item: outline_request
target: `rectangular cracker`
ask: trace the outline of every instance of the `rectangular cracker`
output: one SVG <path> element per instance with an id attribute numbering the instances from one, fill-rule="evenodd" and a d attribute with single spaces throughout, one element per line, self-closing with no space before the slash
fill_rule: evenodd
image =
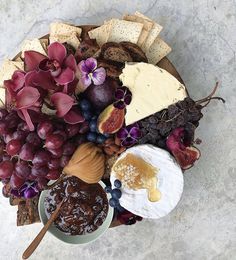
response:
<path id="1" fill-rule="evenodd" d="M 44 49 L 39 39 L 35 38 L 36 39 L 28 40 L 24 40 L 24 41 L 21 46 L 21 50 L 22 52 L 21 57 L 24 58 L 24 52 L 26 51 L 33 50 L 31 51 L 36 51 L 46 56 L 47 54 Z"/>
<path id="2" fill-rule="evenodd" d="M 143 24 L 139 23 L 116 19 L 112 19 L 111 22 L 111 28 L 110 33 L 108 39 L 108 41 L 115 42 L 127 41 L 130 42 L 137 44 L 139 38 L 143 27 Z"/>
<path id="3" fill-rule="evenodd" d="M 150 31 L 152 28 L 154 24 L 154 22 L 148 20 L 138 16 L 134 15 L 131 15 L 127 14 L 129 15 L 124 15 L 123 18 L 124 20 L 128 21 L 141 23 L 143 24 L 143 28 L 142 30 L 139 38 L 137 44 L 140 47 L 142 47 L 143 44 L 146 40 L 148 36 Z"/>
<path id="4" fill-rule="evenodd" d="M 49 44 L 49 40 L 47 39 L 40 39 L 40 42 L 45 51 L 46 52 L 47 52 L 47 48 Z"/>
<path id="5" fill-rule="evenodd" d="M 59 22 L 55 22 L 50 24 L 50 35 L 69 35 L 74 32 L 76 32 L 77 36 L 80 37 L 82 30 L 81 28 L 71 25 L 70 25 L 66 23 Z"/>
<path id="6" fill-rule="evenodd" d="M 72 46 L 76 49 L 77 49 L 80 43 L 80 41 L 77 36 L 76 32 L 74 32 L 69 35 L 50 35 L 50 43 L 56 42 L 56 41 L 61 43 L 65 43 L 66 42 Z"/>
<path id="7" fill-rule="evenodd" d="M 149 62 L 156 65 L 159 61 L 171 52 L 171 47 L 159 37 L 157 37 L 154 42 L 151 46 L 146 53 L 147 58 Z"/>
<path id="8" fill-rule="evenodd" d="M 148 21 L 152 21 L 154 23 L 152 29 L 150 30 L 148 35 L 142 47 L 142 48 L 144 52 L 148 51 L 148 50 L 154 42 L 157 37 L 161 31 L 163 27 L 157 23 L 153 21 L 148 17 L 137 11 L 136 10 L 135 15 L 139 17 L 147 20 Z"/>
<path id="9" fill-rule="evenodd" d="M 111 21 L 107 22 L 103 25 L 88 32 L 89 37 L 92 39 L 96 39 L 97 42 L 99 46 L 100 46 L 107 42 L 108 40 L 109 34 L 111 27 L 111 23 L 109 22 Z"/>

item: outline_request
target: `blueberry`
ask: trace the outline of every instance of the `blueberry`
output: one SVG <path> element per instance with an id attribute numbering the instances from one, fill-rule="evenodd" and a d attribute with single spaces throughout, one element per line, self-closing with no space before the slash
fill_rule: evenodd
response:
<path id="1" fill-rule="evenodd" d="M 116 179 L 114 182 L 114 186 L 117 188 L 121 188 L 122 185 L 120 180 Z"/>
<path id="2" fill-rule="evenodd" d="M 91 119 L 92 120 L 97 120 L 97 116 L 95 115 L 93 115 Z"/>
<path id="3" fill-rule="evenodd" d="M 92 132 L 89 132 L 86 137 L 87 137 L 87 140 L 91 142 L 96 142 L 97 136 L 97 134 Z"/>
<path id="4" fill-rule="evenodd" d="M 109 205 L 114 208 L 119 204 L 119 201 L 113 198 L 112 198 L 110 199 L 109 200 Z"/>
<path id="5" fill-rule="evenodd" d="M 92 117 L 92 113 L 89 111 L 83 111 L 82 113 L 84 118 L 86 119 L 84 120 L 90 120 Z"/>
<path id="6" fill-rule="evenodd" d="M 85 99 L 82 99 L 79 103 L 79 105 L 82 111 L 89 111 L 91 109 L 91 105 L 89 101 Z"/>
<path id="7" fill-rule="evenodd" d="M 110 186 L 106 186 L 104 190 L 105 190 L 106 193 L 111 193 L 112 190 Z"/>
<path id="8" fill-rule="evenodd" d="M 97 132 L 97 120 L 96 119 L 92 119 L 89 124 L 90 130 L 92 132 Z"/>
<path id="9" fill-rule="evenodd" d="M 119 189 L 116 188 L 111 191 L 112 198 L 119 200 L 117 199 L 121 198 L 122 193 L 121 192 Z"/>
<path id="10" fill-rule="evenodd" d="M 97 143 L 101 144 L 104 143 L 105 139 L 106 141 L 106 137 L 104 135 L 100 134 L 97 136 L 97 141 L 96 139 Z"/>
<path id="11" fill-rule="evenodd" d="M 119 203 L 116 208 L 119 212 L 124 212 L 125 211 L 125 207 L 124 209 Z"/>

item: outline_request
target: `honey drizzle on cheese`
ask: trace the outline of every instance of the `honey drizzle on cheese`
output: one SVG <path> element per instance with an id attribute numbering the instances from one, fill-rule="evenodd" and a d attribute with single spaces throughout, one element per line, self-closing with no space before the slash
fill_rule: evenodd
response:
<path id="1" fill-rule="evenodd" d="M 148 197 L 149 201 L 154 202 L 159 201 L 161 197 L 161 192 L 156 188 L 157 180 L 157 174 L 159 170 L 144 160 L 140 157 L 130 153 L 128 153 L 125 157 L 121 159 L 115 164 L 113 168 L 117 178 L 121 181 L 124 186 L 125 187 L 136 190 L 139 189 L 146 189 L 148 193 Z"/>

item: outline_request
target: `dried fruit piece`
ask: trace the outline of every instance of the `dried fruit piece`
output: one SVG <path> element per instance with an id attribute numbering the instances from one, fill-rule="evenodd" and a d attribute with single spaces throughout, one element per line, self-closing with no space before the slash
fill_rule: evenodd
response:
<path id="1" fill-rule="evenodd" d="M 111 134 L 116 133 L 122 126 L 124 122 L 125 110 L 116 108 L 112 105 L 110 105 L 99 115 L 98 120 L 98 129 L 100 133 L 105 134 L 103 133 Z"/>
<path id="2" fill-rule="evenodd" d="M 200 152 L 196 147 L 190 146 L 186 146 L 186 141 L 185 139 L 187 138 L 186 131 L 181 127 L 182 128 L 177 128 L 171 132 L 171 133 L 168 137 L 166 143 L 167 147 L 171 152 L 183 170 L 184 170 L 188 169 L 192 167 L 196 160 L 198 160 L 200 156 Z"/>

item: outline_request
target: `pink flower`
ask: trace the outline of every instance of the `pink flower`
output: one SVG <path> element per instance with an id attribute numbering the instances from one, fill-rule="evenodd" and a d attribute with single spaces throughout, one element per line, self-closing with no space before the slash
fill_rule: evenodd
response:
<path id="1" fill-rule="evenodd" d="M 80 73 L 80 80 L 81 84 L 84 89 L 84 90 L 93 83 L 94 85 L 98 85 L 102 84 L 105 80 L 106 76 L 106 72 L 104 68 L 100 67 L 101 68 L 97 68 L 97 61 L 96 59 L 91 57 L 85 60 L 82 60 L 78 65 L 78 66 Z"/>

